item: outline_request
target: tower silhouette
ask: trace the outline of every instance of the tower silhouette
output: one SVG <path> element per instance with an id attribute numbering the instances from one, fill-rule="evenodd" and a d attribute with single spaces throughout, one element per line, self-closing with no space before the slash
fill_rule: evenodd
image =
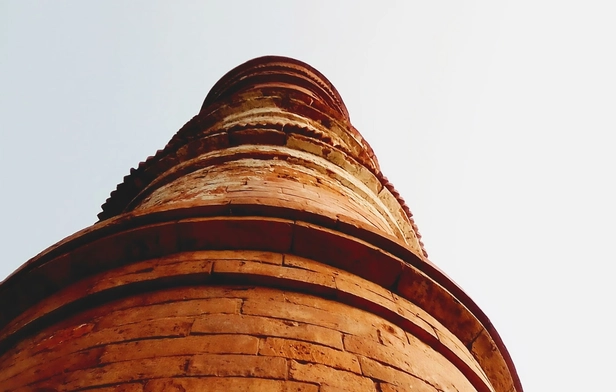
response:
<path id="1" fill-rule="evenodd" d="M 29 261 L 0 284 L 0 391 L 324 391 L 438 391 L 519 392 L 523 391 L 507 350 L 487 317 L 457 285 L 429 261 L 408 207 L 380 170 L 374 152 L 351 123 L 340 94 L 324 76 L 307 64 L 288 58 L 269 56 L 248 61 L 224 75 L 207 96 L 199 114 L 182 127 L 165 147 L 129 173 L 103 206 L 97 223 L 57 243 Z"/>

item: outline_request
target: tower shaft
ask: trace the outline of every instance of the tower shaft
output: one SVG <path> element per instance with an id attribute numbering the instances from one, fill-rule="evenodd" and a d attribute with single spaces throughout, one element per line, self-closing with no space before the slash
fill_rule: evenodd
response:
<path id="1" fill-rule="evenodd" d="M 32 259 L 0 285 L 0 391 L 166 391 L 170 390 L 247 391 L 452 391 L 509 392 L 522 390 L 510 357 L 491 323 L 473 301 L 428 259 L 408 207 L 382 173 L 370 147 L 352 125 L 342 99 L 328 80 L 307 64 L 281 57 L 265 57 L 252 60 L 227 73 L 210 91 L 199 114 L 178 131 L 165 148 L 132 170 L 103 206 L 99 222 L 63 240 Z"/>

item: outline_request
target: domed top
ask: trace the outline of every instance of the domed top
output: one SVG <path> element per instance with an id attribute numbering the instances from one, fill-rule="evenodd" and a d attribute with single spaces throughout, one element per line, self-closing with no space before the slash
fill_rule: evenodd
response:
<path id="1" fill-rule="evenodd" d="M 348 111 L 339 93 L 329 80 L 317 70 L 305 63 L 288 57 L 270 55 L 256 58 L 248 61 L 236 67 L 223 76 L 213 87 L 208 94 L 199 113 L 204 113 L 210 105 L 240 92 L 267 87 L 280 86 L 291 86 L 295 89 L 300 88 L 306 90 L 309 94 L 329 107 L 339 114 L 341 120 L 350 121 Z"/>

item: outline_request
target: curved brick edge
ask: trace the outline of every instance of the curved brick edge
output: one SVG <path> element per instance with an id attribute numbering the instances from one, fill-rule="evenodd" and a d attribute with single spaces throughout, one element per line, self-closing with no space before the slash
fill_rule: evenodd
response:
<path id="1" fill-rule="evenodd" d="M 86 277 L 133 262 L 180 252 L 203 249 L 244 249 L 288 253 L 312 259 L 350 272 L 390 290 L 420 306 L 453 333 L 471 350 L 498 392 L 522 391 L 511 359 L 499 336 L 485 315 L 470 298 L 434 266 L 418 258 L 403 245 L 394 240 L 382 237 L 378 244 L 380 249 L 360 239 L 381 237 L 365 228 L 356 226 L 353 231 L 357 237 L 346 235 L 336 230 L 292 220 L 258 217 L 225 217 L 182 219 L 182 211 L 167 211 L 158 215 L 143 216 L 149 221 L 149 225 L 135 217 L 112 220 L 105 225 L 96 225 L 67 239 L 25 265 L 0 286 L 1 309 L 15 309 L 17 314 L 2 314 L 3 329 L 0 346 L 4 351 L 25 334 L 30 334 L 48 321 L 37 324 L 27 309 L 49 295 Z M 20 287 L 39 288 L 26 294 Z M 152 223 L 156 218 L 165 220 L 161 223 Z M 82 300 L 86 302 L 97 296 L 90 296 Z"/>
<path id="2" fill-rule="evenodd" d="M 209 107 L 219 100 L 236 93 L 243 89 L 253 87 L 268 81 L 267 75 L 273 76 L 273 81 L 280 81 L 281 76 L 288 77 L 286 81 L 308 89 L 324 102 L 342 119 L 349 123 L 349 113 L 338 91 L 328 79 L 316 69 L 305 63 L 291 58 L 280 56 L 262 56 L 248 61 L 227 72 L 212 88 L 208 94 L 202 106 L 201 112 L 207 111 Z"/>

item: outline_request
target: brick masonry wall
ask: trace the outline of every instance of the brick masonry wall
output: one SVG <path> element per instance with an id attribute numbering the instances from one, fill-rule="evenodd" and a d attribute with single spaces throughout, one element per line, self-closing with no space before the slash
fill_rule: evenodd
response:
<path id="1" fill-rule="evenodd" d="M 230 285 L 174 288 L 154 291 L 121 299 L 84 311 L 21 342 L 1 359 L 0 391 L 54 390 L 80 390 L 88 387 L 103 391 L 230 390 L 299 391 L 385 391 L 389 390 L 450 391 L 476 391 L 474 387 L 456 366 L 432 347 L 393 323 L 368 311 L 339 302 L 334 299 L 355 292 L 375 302 L 384 303 L 418 322 L 417 309 L 412 304 L 365 280 L 341 270 L 299 257 L 274 253 L 237 251 L 233 252 L 197 252 L 193 254 L 146 261 L 115 270 L 99 281 L 111 280 L 128 282 L 146 278 L 150 275 L 210 268 L 223 284 L 232 275 L 255 276 L 261 278 L 269 276 L 292 280 L 298 277 L 329 289 L 321 292 L 325 297 L 277 288 Z M 449 339 L 448 343 L 481 377 L 485 377 L 471 355 L 456 338 L 440 327 Z M 434 326 L 423 323 L 434 332 Z"/>
<path id="2" fill-rule="evenodd" d="M 304 164 L 293 164 L 283 160 L 245 159 L 238 159 L 218 165 L 195 170 L 174 180 L 152 192 L 135 208 L 145 210 L 163 207 L 167 209 L 176 208 L 181 205 L 184 209 L 205 204 L 241 203 L 267 205 L 283 205 L 298 211 L 304 211 L 334 218 L 339 215 L 370 226 L 384 233 L 405 240 L 398 230 L 391 229 L 396 226 L 392 219 L 385 219 L 387 209 L 380 203 L 380 211 L 369 201 L 372 193 L 368 188 L 363 193 L 351 191 L 340 185 L 338 180 L 323 176 L 318 169 L 334 171 L 336 167 L 325 160 L 309 157 L 320 165 L 316 168 L 311 168 Z M 288 156 L 296 157 L 300 154 L 294 150 L 270 147 L 267 149 L 260 147 L 263 152 L 283 152 Z M 340 171 L 342 179 L 362 185 L 357 179 Z M 220 151 L 199 157 L 203 159 L 214 159 L 220 156 Z M 225 153 L 239 153 L 247 148 L 225 149 Z M 253 154 L 256 147 L 250 147 Z"/>
<path id="3" fill-rule="evenodd" d="M 464 372 L 471 370 L 483 381 L 482 391 L 491 390 L 480 368 L 463 344 L 436 321 L 409 302 L 370 282 L 342 270 L 304 258 L 280 253 L 245 251 L 205 251 L 177 255 L 129 265 L 89 279 L 101 285 L 112 280 L 116 284 L 147 280 L 155 276 L 172 276 L 206 269 L 220 285 L 192 286 L 161 289 L 123 298 L 84 310 L 22 341 L 3 356 L 0 362 L 0 391 L 52 391 L 74 390 L 119 391 L 217 390 L 310 391 L 473 391 L 478 390 L 455 364 L 438 351 L 445 344 L 465 363 Z M 369 311 L 375 305 L 384 306 L 441 338 L 424 341 L 395 323 Z M 302 287 L 294 283 L 301 280 L 307 283 L 300 292 L 289 287 Z M 360 296 L 365 300 L 358 306 L 349 305 Z M 47 302 L 63 301 L 61 293 L 58 298 L 47 298 Z"/>

